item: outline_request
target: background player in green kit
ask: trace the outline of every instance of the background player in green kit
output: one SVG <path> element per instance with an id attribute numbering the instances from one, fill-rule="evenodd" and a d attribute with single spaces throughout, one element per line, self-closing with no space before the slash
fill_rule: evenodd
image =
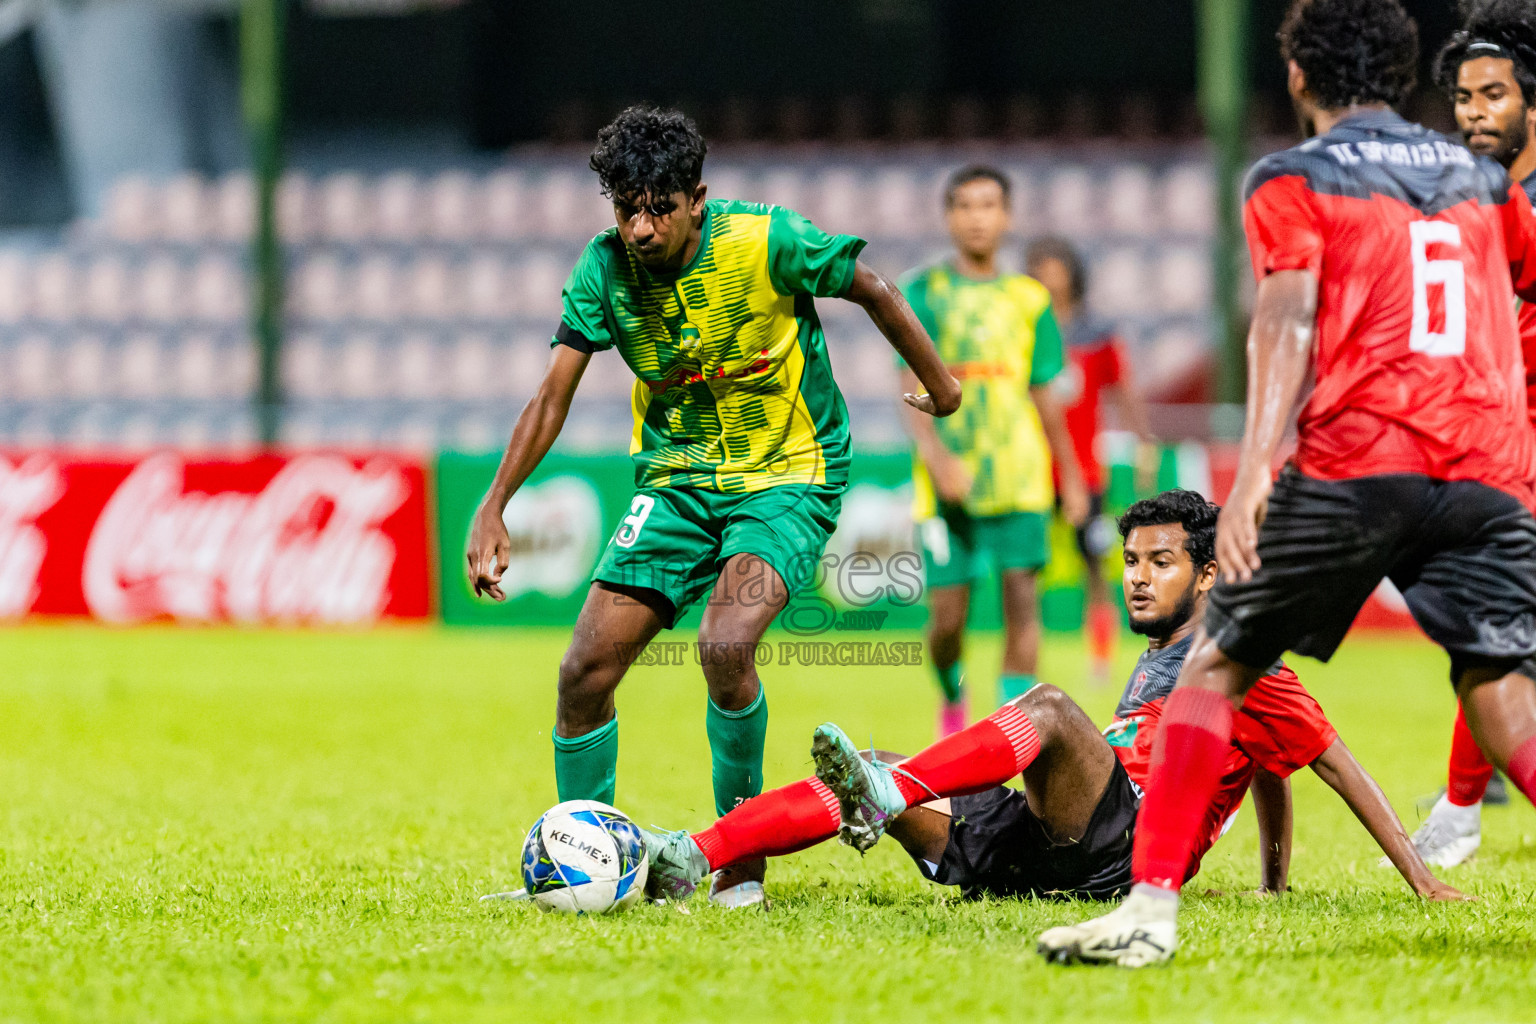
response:
<path id="1" fill-rule="evenodd" d="M 707 146 L 692 122 L 679 112 L 633 107 L 602 130 L 590 161 L 618 222 L 589 242 L 566 283 L 562 316 L 541 387 L 521 414 L 497 474 L 472 523 L 466 558 L 475 589 L 498 600 L 510 549 L 502 512 L 559 434 L 578 383 L 592 354 L 614 347 L 636 376 L 632 399 L 636 494 L 602 557 L 559 670 L 555 760 L 559 799 L 614 800 L 618 734 L 613 691 L 645 645 L 699 599 L 709 596 L 699 630 L 716 810 L 721 814 L 760 792 L 767 708 L 752 656 L 756 643 L 792 595 L 812 579 L 838 514 L 850 462 L 847 411 L 831 371 L 813 297 L 839 297 L 860 304 L 916 374 L 926 392 L 905 395 L 906 404 L 928 415 L 947 416 L 959 408 L 961 391 L 895 285 L 856 258 L 865 243 L 856 237 L 826 234 L 792 210 L 707 198 L 701 172 Z M 729 906 L 762 903 L 762 860 L 720 872 L 712 895 Z"/>
<path id="2" fill-rule="evenodd" d="M 929 650 L 943 693 L 939 726 L 941 736 L 965 727 L 961 656 L 971 585 L 989 563 L 1001 576 L 1005 637 L 999 704 L 1015 698 L 1034 684 L 1040 631 L 1035 594 L 1035 574 L 1048 561 L 1048 528 L 1053 508 L 1052 457 L 1060 467 L 1062 511 L 1075 526 L 1086 520 L 1088 497 L 1058 401 L 1047 387 L 1063 368 L 1063 344 L 1044 285 L 1022 274 L 1000 272 L 996 256 L 1010 224 L 1010 189 L 1007 177 L 993 167 L 969 166 L 951 176 L 945 192 L 946 219 L 956 250 L 949 259 L 911 271 L 901 285 L 950 372 L 961 381 L 966 401 L 959 415 L 941 422 L 908 415 L 914 442 L 914 519 L 924 561 L 929 610 Z"/>

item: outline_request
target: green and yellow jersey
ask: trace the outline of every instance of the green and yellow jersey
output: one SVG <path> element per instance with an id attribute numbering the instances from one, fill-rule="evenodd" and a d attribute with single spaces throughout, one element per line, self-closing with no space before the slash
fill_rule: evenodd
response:
<path id="1" fill-rule="evenodd" d="M 591 352 L 615 347 L 637 377 L 632 396 L 634 427 L 630 446 L 638 487 L 689 487 L 729 493 L 753 492 L 784 484 L 846 484 L 850 451 L 847 409 L 834 381 L 813 297 L 843 296 L 850 288 L 863 239 L 825 233 L 799 214 L 780 207 L 733 201 L 707 200 L 698 250 L 688 264 L 675 273 L 655 273 L 642 266 L 624 246 L 614 227 L 601 233 L 585 248 L 564 288 L 562 322 L 552 342 Z"/>
<path id="2" fill-rule="evenodd" d="M 975 478 L 965 509 L 974 516 L 992 516 L 1020 512 L 1050 512 L 1054 502 L 1051 458 L 1044 431 L 1028 389 L 1050 382 L 1063 368 L 1063 344 L 1044 285 L 1023 274 L 1003 274 L 987 281 L 964 276 L 944 262 L 913 270 L 902 279 L 903 292 L 933 340 L 940 358 L 962 385 L 963 401 L 955 415 L 933 420 L 940 441 L 960 458 Z M 936 497 L 925 466 L 914 451 L 914 516 L 919 522 L 937 515 Z"/>

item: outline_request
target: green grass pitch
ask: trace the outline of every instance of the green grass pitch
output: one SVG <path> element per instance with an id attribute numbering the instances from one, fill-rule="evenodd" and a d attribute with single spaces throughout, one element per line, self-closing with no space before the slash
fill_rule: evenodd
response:
<path id="1" fill-rule="evenodd" d="M 1253 821 L 1247 809 L 1189 890 L 1182 951 L 1172 967 L 1138 972 L 1047 967 L 1032 951 L 1037 932 L 1095 908 L 1035 902 L 962 903 L 921 879 L 892 843 L 863 858 L 832 843 L 772 865 L 769 913 L 646 907 L 613 919 L 565 919 L 514 904 L 478 905 L 478 894 L 514 887 L 523 829 L 555 799 L 548 734 L 563 633 L 395 629 L 351 634 L 154 628 L 127 632 L 63 625 L 9 628 L 0 642 L 0 1021 L 796 1021 L 1480 1021 L 1530 1021 L 1536 1013 L 1536 813 L 1522 802 L 1486 812 L 1483 855 L 1449 877 L 1482 898 L 1475 906 L 1417 904 L 1337 799 L 1310 776 L 1299 778 L 1292 896 L 1273 901 L 1242 894 L 1258 881 Z M 1299 672 L 1413 828 L 1415 798 L 1442 783 L 1453 707 L 1441 655 L 1422 642 L 1353 639 L 1330 667 L 1301 661 Z M 620 690 L 621 756 L 618 804 L 642 824 L 702 828 L 711 809 L 702 681 L 695 666 L 639 668 Z M 931 738 L 934 687 L 921 668 L 794 668 L 764 667 L 771 711 L 767 773 L 770 785 L 806 775 L 810 730 L 829 717 L 883 747 L 911 751 Z M 1083 651 L 1074 639 L 1048 639 L 1041 674 L 1079 697 L 1104 722 L 1118 689 L 1091 692 L 1078 680 Z M 984 636 L 971 649 L 972 677 L 990 682 L 997 644 Z"/>

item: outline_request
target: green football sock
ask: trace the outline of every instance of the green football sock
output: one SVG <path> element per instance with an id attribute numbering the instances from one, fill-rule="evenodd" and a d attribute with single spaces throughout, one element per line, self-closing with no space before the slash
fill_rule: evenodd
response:
<path id="1" fill-rule="evenodd" d="M 579 737 L 567 738 L 553 735 L 558 800 L 594 800 L 612 805 L 614 801 L 618 750 L 618 729 L 616 716 L 607 723 L 595 730 Z"/>
<path id="2" fill-rule="evenodd" d="M 1001 703 L 1006 703 L 1022 695 L 1037 684 L 1037 680 L 1033 674 L 1015 674 L 1005 673 L 999 677 L 999 687 Z"/>
<path id="3" fill-rule="evenodd" d="M 946 701 L 952 704 L 960 700 L 962 687 L 963 667 L 958 661 L 946 667 L 936 667 L 938 681 Z"/>
<path id="4" fill-rule="evenodd" d="M 725 711 L 709 699 L 706 720 L 706 731 L 710 743 L 712 759 L 712 777 L 717 815 L 723 816 L 744 800 L 757 796 L 762 791 L 762 765 L 768 713 L 764 691 L 760 688 L 758 696 L 747 707 L 737 711 Z"/>

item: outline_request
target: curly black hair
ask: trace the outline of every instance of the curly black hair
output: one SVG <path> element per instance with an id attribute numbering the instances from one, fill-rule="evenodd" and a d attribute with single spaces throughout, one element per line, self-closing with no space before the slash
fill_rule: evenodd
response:
<path id="1" fill-rule="evenodd" d="M 1435 84 L 1454 97 L 1460 67 L 1466 60 L 1484 56 L 1504 56 L 1512 61 L 1514 76 L 1528 105 L 1536 103 L 1536 31 L 1536 4 L 1528 0 L 1465 0 L 1458 6 L 1462 24 L 1449 38 L 1436 57 L 1434 67 Z M 1495 50 L 1477 44 L 1491 44 Z"/>
<path id="2" fill-rule="evenodd" d="M 1418 55 L 1418 29 L 1398 0 L 1295 0 L 1278 31 L 1282 58 L 1296 61 L 1305 77 L 1308 88 L 1323 109 L 1337 110 L 1357 104 L 1384 103 L 1395 106 L 1403 101 L 1415 86 Z"/>
<path id="3" fill-rule="evenodd" d="M 1131 530 L 1140 527 L 1179 524 L 1186 530 L 1185 548 L 1196 567 L 1202 567 L 1215 560 L 1216 526 L 1220 508 L 1196 492 L 1175 488 L 1136 502 L 1116 522 L 1122 538 L 1126 538 Z"/>
<path id="4" fill-rule="evenodd" d="M 944 193 L 945 208 L 952 207 L 957 191 L 965 185 L 978 180 L 990 180 L 999 185 L 1005 205 L 1011 202 L 1012 189 L 1010 180 L 1004 172 L 994 166 L 982 164 L 971 164 L 962 167 L 951 173 L 946 182 Z"/>
<path id="5" fill-rule="evenodd" d="M 603 194 L 611 199 L 658 198 L 680 192 L 691 193 L 701 180 L 707 146 L 695 123 L 680 111 L 636 105 L 625 109 L 598 133 L 597 144 L 590 157 L 589 165 L 599 178 Z"/>

